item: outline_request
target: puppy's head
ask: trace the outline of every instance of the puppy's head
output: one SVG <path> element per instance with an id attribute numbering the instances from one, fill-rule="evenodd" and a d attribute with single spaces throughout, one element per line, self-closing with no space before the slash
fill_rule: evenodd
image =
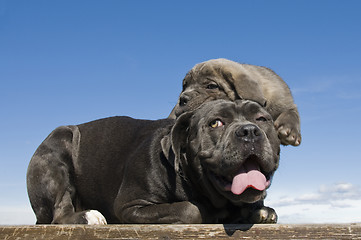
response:
<path id="1" fill-rule="evenodd" d="M 177 103 L 169 117 L 174 118 L 187 111 L 196 109 L 198 107 L 203 103 L 207 101 L 219 99 L 225 99 L 233 101 L 237 99 L 246 99 L 255 101 L 265 106 L 266 101 L 263 95 L 261 88 L 258 83 L 257 78 L 263 77 L 257 72 L 264 71 L 265 68 L 251 65 L 242 64 L 225 59 L 213 59 L 208 61 L 197 64 L 188 72 L 183 81 L 183 88 Z"/>
<path id="2" fill-rule="evenodd" d="M 255 202 L 264 198 L 266 193 L 266 189 L 270 186 L 272 177 L 278 166 L 280 149 L 280 143 L 270 115 L 261 105 L 253 101 L 241 100 L 234 102 L 223 100 L 214 100 L 206 103 L 196 110 L 187 112 L 178 117 L 172 131 L 172 146 L 175 156 L 174 164 L 176 169 L 180 168 L 193 184 L 217 206 L 229 201 L 236 205 Z"/>

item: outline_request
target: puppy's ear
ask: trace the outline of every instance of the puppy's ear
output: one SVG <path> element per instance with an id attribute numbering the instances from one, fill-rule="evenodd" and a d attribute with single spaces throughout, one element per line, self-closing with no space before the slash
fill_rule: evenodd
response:
<path id="1" fill-rule="evenodd" d="M 189 130 L 190 122 L 193 115 L 193 111 L 189 111 L 184 113 L 177 118 L 176 122 L 171 131 L 170 138 L 169 140 L 168 138 L 168 146 L 170 145 L 173 153 L 174 155 L 173 157 L 169 155 L 169 159 L 173 165 L 176 172 L 180 170 L 179 169 L 181 162 L 181 155 L 183 154 L 184 150 L 187 145 L 187 141 Z M 170 147 L 167 148 L 170 149 Z M 163 148 L 163 143 L 162 146 Z"/>
<path id="2" fill-rule="evenodd" d="M 241 99 L 251 100 L 257 102 L 262 106 L 266 106 L 266 99 L 264 96 L 260 86 L 259 83 L 252 79 L 246 74 L 242 73 L 235 73 L 233 74 L 229 72 L 225 72 L 223 77 L 228 80 L 229 83 L 232 83 L 237 95 Z"/>

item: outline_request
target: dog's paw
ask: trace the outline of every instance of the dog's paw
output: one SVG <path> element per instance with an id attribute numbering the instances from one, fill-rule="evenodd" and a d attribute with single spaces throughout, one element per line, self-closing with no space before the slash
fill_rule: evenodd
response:
<path id="1" fill-rule="evenodd" d="M 85 218 L 87 222 L 88 225 L 106 225 L 107 223 L 105 217 L 98 211 L 94 210 L 90 210 L 85 213 Z"/>
<path id="2" fill-rule="evenodd" d="M 255 224 L 270 224 L 277 223 L 277 220 L 278 218 L 276 213 L 275 210 L 269 207 L 263 206 L 262 208 L 258 209 L 255 210 L 252 214 L 250 218 L 250 221 Z"/>
<path id="3" fill-rule="evenodd" d="M 279 117 L 277 118 L 275 122 L 275 126 L 278 132 L 278 135 L 283 145 L 291 145 L 296 146 L 300 145 L 301 141 L 300 124 L 299 117 L 297 113 L 293 111 L 288 111 L 290 112 L 285 112 L 281 113 Z"/>

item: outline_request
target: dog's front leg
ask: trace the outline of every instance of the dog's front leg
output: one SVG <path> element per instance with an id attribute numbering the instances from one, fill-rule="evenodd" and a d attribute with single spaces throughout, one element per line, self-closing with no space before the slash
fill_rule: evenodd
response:
<path id="1" fill-rule="evenodd" d="M 133 202 L 119 206 L 114 206 L 119 209 L 117 211 L 115 208 L 117 216 L 122 223 L 183 223 L 187 223 L 191 224 L 196 223 L 202 223 L 202 217 L 198 206 L 188 201 L 184 201 L 180 202 L 158 204 L 146 204 L 146 205 Z"/>
<path id="2" fill-rule="evenodd" d="M 227 219 L 227 223 L 240 224 L 270 224 L 277 223 L 277 219 L 278 219 L 277 215 L 274 209 L 269 207 L 265 206 L 264 207 L 263 200 L 255 203 L 247 204 L 232 210 L 233 214 Z"/>

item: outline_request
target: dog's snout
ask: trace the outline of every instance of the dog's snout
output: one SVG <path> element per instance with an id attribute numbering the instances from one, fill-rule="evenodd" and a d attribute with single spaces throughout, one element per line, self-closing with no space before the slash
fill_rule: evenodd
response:
<path id="1" fill-rule="evenodd" d="M 182 94 L 179 99 L 179 105 L 182 106 L 188 105 L 187 104 L 190 99 L 191 98 L 187 95 L 186 94 Z"/>
<path id="2" fill-rule="evenodd" d="M 247 125 L 242 126 L 235 131 L 235 135 L 240 139 L 244 141 L 254 141 L 261 140 L 263 137 L 261 130 L 255 125 L 251 124 L 247 124 Z"/>

